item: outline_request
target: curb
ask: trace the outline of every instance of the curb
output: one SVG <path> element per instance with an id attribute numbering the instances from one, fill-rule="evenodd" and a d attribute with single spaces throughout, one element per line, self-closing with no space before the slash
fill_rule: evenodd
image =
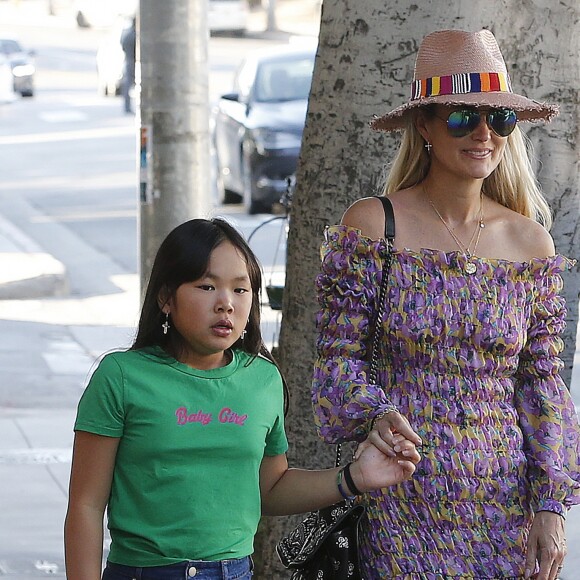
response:
<path id="1" fill-rule="evenodd" d="M 29 237 L 0 215 L 0 300 L 27 299 L 67 295 L 69 287 L 65 266 L 51 255 L 45 252 Z"/>

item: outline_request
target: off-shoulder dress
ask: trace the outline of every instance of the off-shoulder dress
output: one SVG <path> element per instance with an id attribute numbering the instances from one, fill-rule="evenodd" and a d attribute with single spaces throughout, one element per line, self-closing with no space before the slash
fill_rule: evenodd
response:
<path id="1" fill-rule="evenodd" d="M 574 405 L 559 373 L 566 308 L 561 292 L 563 271 L 573 263 L 561 255 L 522 263 L 471 257 L 477 271 L 466 274 L 467 256 L 459 252 L 394 250 L 388 281 L 385 318 L 379 322 L 382 334 L 378 385 L 367 383 L 369 330 L 377 309 L 385 241 L 366 238 L 358 230 L 345 226 L 328 227 L 322 249 L 322 270 L 317 279 L 319 302 L 317 350 L 312 395 L 318 433 L 328 442 L 364 439 L 371 419 L 389 404 L 396 405 L 423 440 L 422 458 L 413 477 L 406 483 L 363 496 L 368 511 L 361 547 L 365 579 L 523 578 L 527 535 L 533 514 L 542 509 L 564 515 L 571 504 L 580 503 L 580 431 Z"/>

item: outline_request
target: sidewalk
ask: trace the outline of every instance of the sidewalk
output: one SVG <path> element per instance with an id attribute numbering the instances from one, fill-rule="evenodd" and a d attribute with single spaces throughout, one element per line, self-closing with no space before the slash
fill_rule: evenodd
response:
<path id="1" fill-rule="evenodd" d="M 63 526 L 66 509 L 76 406 L 96 359 L 108 350 L 129 345 L 133 335 L 132 312 L 138 310 L 138 278 L 134 274 L 124 291 L 101 296 L 78 297 L 66 296 L 67 274 L 64 265 L 42 250 L 21 230 L 0 215 L 0 297 L 0 366 L 2 371 L 0 397 L 0 576 L 22 580 L 32 580 L 43 577 L 64 578 Z M 75 247 L 81 257 L 87 254 L 80 243 Z"/>
<path id="2" fill-rule="evenodd" d="M 0 528 L 0 575 L 20 580 L 32 580 L 48 574 L 55 578 L 64 578 L 64 560 L 62 554 L 62 533 L 67 500 L 68 479 L 72 445 L 72 423 L 74 419 L 74 409 L 53 409 L 49 412 L 37 409 L 11 409 L 0 406 L 0 478 L 2 490 L 0 497 L 0 510 L 2 517 Z M 4 550 L 15 545 L 15 538 L 20 538 L 21 551 L 12 550 L 8 557 Z"/>

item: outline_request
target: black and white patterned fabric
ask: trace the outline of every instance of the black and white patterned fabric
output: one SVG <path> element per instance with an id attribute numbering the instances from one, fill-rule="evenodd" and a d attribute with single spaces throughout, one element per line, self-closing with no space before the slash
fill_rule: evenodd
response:
<path id="1" fill-rule="evenodd" d="M 364 505 L 343 501 L 327 508 L 311 513 L 289 534 L 280 541 L 276 547 L 280 560 L 285 567 L 294 570 L 291 580 L 361 580 L 358 556 L 358 527 L 365 510 Z"/>

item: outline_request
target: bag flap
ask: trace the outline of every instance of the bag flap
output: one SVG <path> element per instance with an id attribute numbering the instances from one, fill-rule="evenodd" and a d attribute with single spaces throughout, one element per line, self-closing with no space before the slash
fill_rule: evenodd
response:
<path id="1" fill-rule="evenodd" d="M 341 502 L 330 507 L 316 512 L 312 512 L 291 532 L 277 544 L 276 550 L 283 566 L 287 568 L 300 567 L 307 563 L 314 555 L 330 534 L 348 525 L 356 526 L 365 512 L 365 507 L 361 504 L 353 504 Z"/>

